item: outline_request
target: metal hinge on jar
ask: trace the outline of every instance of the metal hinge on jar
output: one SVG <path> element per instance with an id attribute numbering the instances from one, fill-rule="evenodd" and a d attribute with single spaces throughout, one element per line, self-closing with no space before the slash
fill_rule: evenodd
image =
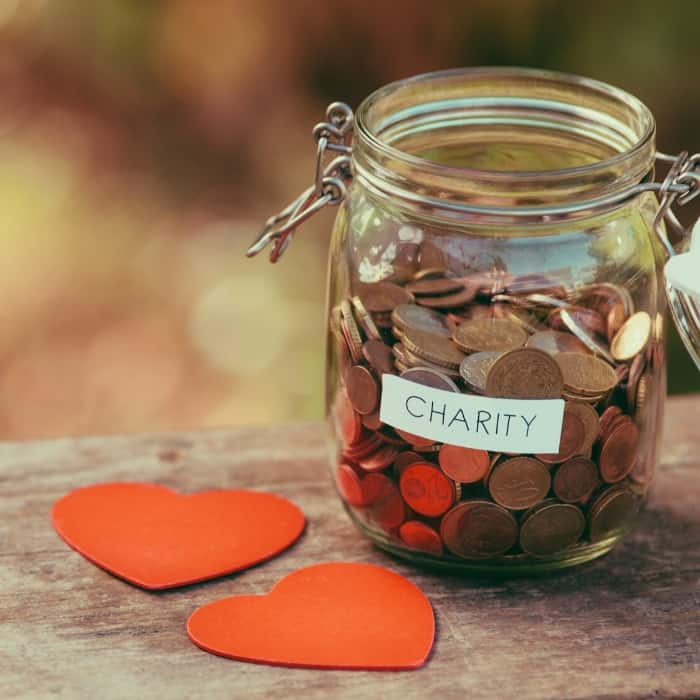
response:
<path id="1" fill-rule="evenodd" d="M 316 124 L 312 132 L 317 145 L 315 176 L 313 184 L 281 211 L 267 220 L 263 229 L 256 240 L 247 250 L 247 257 L 255 256 L 271 242 L 270 262 L 277 262 L 287 248 L 294 230 L 301 224 L 326 206 L 339 204 L 346 197 L 346 182 L 351 180 L 351 147 L 349 143 L 354 123 L 354 115 L 352 110 L 346 103 L 334 102 L 328 106 L 326 113 L 327 121 Z M 333 156 L 331 160 L 326 159 L 329 153 Z"/>

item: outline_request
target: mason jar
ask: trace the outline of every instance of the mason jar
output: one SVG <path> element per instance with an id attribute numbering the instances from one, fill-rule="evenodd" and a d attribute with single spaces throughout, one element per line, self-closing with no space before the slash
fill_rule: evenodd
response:
<path id="1" fill-rule="evenodd" d="M 382 548 L 417 563 L 465 572 L 532 573 L 572 566 L 604 555 L 630 530 L 655 478 L 666 389 L 664 263 L 676 252 L 667 237 L 665 222 L 681 231 L 671 207 L 697 195 L 697 157 L 666 157 L 656 152 L 654 119 L 648 108 L 629 93 L 593 80 L 532 69 L 455 69 L 392 83 L 367 97 L 354 114 L 342 102 L 329 106 L 328 120 L 313 129 L 318 146 L 315 183 L 268 224 L 250 254 L 272 242 L 274 261 L 283 253 L 293 229 L 326 204 L 340 205 L 331 234 L 328 275 L 326 391 L 331 475 L 342 503 L 360 532 Z M 687 346 L 695 348 L 695 301 L 687 292 L 669 289 Z M 654 182 L 655 163 L 661 158 L 672 165 L 664 182 Z"/>

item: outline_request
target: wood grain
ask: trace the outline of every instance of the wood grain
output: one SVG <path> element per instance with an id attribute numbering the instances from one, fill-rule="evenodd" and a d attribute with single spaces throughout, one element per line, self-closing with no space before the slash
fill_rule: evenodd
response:
<path id="1" fill-rule="evenodd" d="M 669 401 L 662 464 L 652 502 L 634 534 L 604 559 L 566 573 L 539 579 L 494 581 L 425 574 L 376 550 L 356 532 L 336 500 L 326 466 L 321 425 L 240 429 L 178 434 L 73 439 L 0 445 L 0 698 L 235 698 L 242 697 L 427 698 L 694 698 L 700 696 L 700 489 L 697 426 L 700 396 Z M 325 672 L 264 667 L 221 659 L 198 650 L 187 639 L 183 625 L 195 607 L 233 593 L 266 593 L 279 578 L 298 567 L 332 559 L 376 562 L 402 573 L 419 584 L 434 604 L 439 632 L 431 660 L 416 672 Z M 280 557 L 244 573 L 166 593 L 146 593 L 97 569 L 64 545 L 50 528 L 49 513 L 53 501 L 74 487 L 110 480 L 149 480 L 187 492 L 216 487 L 245 487 L 278 492 L 300 504 L 310 523 L 300 542 Z"/>

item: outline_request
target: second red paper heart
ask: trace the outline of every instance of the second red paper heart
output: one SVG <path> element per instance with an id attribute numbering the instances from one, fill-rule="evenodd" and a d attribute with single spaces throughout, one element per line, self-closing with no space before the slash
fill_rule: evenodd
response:
<path id="1" fill-rule="evenodd" d="M 292 544 L 302 533 L 305 523 L 302 511 L 288 500 L 272 494 L 240 490 L 216 490 L 187 495 L 179 494 L 163 486 L 144 483 L 107 483 L 77 489 L 55 503 L 52 514 L 53 527 L 65 541 L 89 560 L 120 578 L 147 589 L 165 589 L 201 581 L 244 569 L 276 555 Z"/>

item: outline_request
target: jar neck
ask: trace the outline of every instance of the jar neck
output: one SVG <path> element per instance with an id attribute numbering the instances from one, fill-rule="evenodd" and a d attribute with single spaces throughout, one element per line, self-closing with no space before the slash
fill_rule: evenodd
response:
<path id="1" fill-rule="evenodd" d="M 376 197 L 388 199 L 397 206 L 439 219 L 458 220 L 549 221 L 558 217 L 570 218 L 604 211 L 615 197 L 646 179 L 653 170 L 655 151 L 655 123 L 649 108 L 628 93 L 599 82 L 570 75 L 529 69 L 477 68 L 432 73 L 388 85 L 369 96 L 357 109 L 352 161 L 357 182 Z"/>

